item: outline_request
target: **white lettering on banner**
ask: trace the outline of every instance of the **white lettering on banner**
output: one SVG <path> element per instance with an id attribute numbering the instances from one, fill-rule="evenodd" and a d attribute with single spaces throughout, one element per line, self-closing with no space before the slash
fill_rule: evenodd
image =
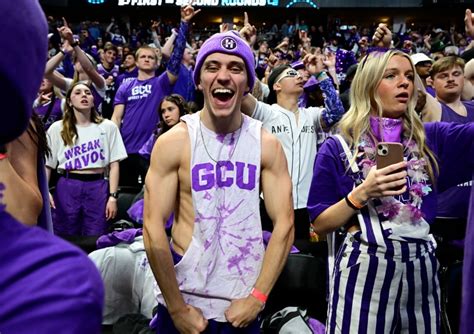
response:
<path id="1" fill-rule="evenodd" d="M 197 6 L 236 6 L 255 7 L 259 6 L 262 7 L 267 5 L 267 0 L 219 0 L 200 0 L 195 0 L 194 5 Z M 191 0 L 163 0 L 144 0 L 118 0 L 118 6 L 156 6 L 160 6 L 163 4 L 161 3 L 179 6 L 184 6 L 188 4 Z"/>
<path id="2" fill-rule="evenodd" d="M 219 0 L 196 0 L 196 6 L 218 6 L 219 4 Z"/>
<path id="3" fill-rule="evenodd" d="M 221 5 L 224 6 L 265 6 L 266 4 L 266 0 L 222 0 Z"/>

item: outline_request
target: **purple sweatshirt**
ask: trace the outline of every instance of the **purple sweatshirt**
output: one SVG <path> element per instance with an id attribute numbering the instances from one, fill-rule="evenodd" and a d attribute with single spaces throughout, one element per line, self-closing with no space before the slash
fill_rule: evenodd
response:
<path id="1" fill-rule="evenodd" d="M 44 230 L 38 227 L 27 227 L 17 221 L 5 211 L 0 211 L 0 227 L 2 231 L 0 235 L 0 266 L 1 270 L 0 281 L 0 332 L 5 334 L 12 333 L 18 334 L 27 333 L 101 333 L 102 310 L 104 294 L 102 280 L 95 266 L 81 250 Z"/>

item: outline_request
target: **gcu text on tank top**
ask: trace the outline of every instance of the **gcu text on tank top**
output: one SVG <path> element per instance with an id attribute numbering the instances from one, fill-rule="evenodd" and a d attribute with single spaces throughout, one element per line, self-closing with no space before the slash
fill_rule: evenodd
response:
<path id="1" fill-rule="evenodd" d="M 260 173 L 261 151 L 261 123 L 242 114 L 243 120 L 241 128 L 235 132 L 225 135 L 217 134 L 204 127 L 200 119 L 200 113 L 182 117 L 188 128 L 191 144 L 191 155 L 190 162 L 192 197 L 195 216 L 195 222 L 192 240 L 182 259 L 175 267 L 178 285 L 186 303 L 201 308 L 205 318 L 225 322 L 225 310 L 229 307 L 232 300 L 247 297 L 260 274 L 264 253 L 259 208 Z M 163 303 L 162 295 L 158 295 L 159 302 Z"/>

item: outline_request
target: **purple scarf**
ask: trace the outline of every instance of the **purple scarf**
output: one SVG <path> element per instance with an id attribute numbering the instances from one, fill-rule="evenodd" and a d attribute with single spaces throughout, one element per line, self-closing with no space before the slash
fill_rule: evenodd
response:
<path id="1" fill-rule="evenodd" d="M 401 136 L 403 128 L 403 124 L 402 119 L 382 118 L 374 116 L 370 116 L 370 125 L 373 132 L 378 141 L 383 142 L 396 142 L 401 143 Z"/>

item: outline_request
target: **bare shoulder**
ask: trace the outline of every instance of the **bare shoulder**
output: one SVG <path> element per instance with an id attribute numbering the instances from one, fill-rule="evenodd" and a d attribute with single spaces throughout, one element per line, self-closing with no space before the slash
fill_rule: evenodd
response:
<path id="1" fill-rule="evenodd" d="M 151 159 L 152 163 L 155 161 L 160 161 L 160 163 L 166 163 L 171 165 L 175 165 L 179 164 L 182 159 L 182 153 L 186 151 L 186 150 L 189 145 L 189 137 L 188 130 L 186 124 L 181 122 L 165 133 L 158 138 L 153 149 Z"/>
<path id="2" fill-rule="evenodd" d="M 275 136 L 271 134 L 266 130 L 262 128 L 262 159 L 261 163 L 263 169 L 272 168 L 277 162 L 281 162 L 281 159 L 286 165 L 286 158 L 284 154 L 283 149 L 279 140 Z"/>

